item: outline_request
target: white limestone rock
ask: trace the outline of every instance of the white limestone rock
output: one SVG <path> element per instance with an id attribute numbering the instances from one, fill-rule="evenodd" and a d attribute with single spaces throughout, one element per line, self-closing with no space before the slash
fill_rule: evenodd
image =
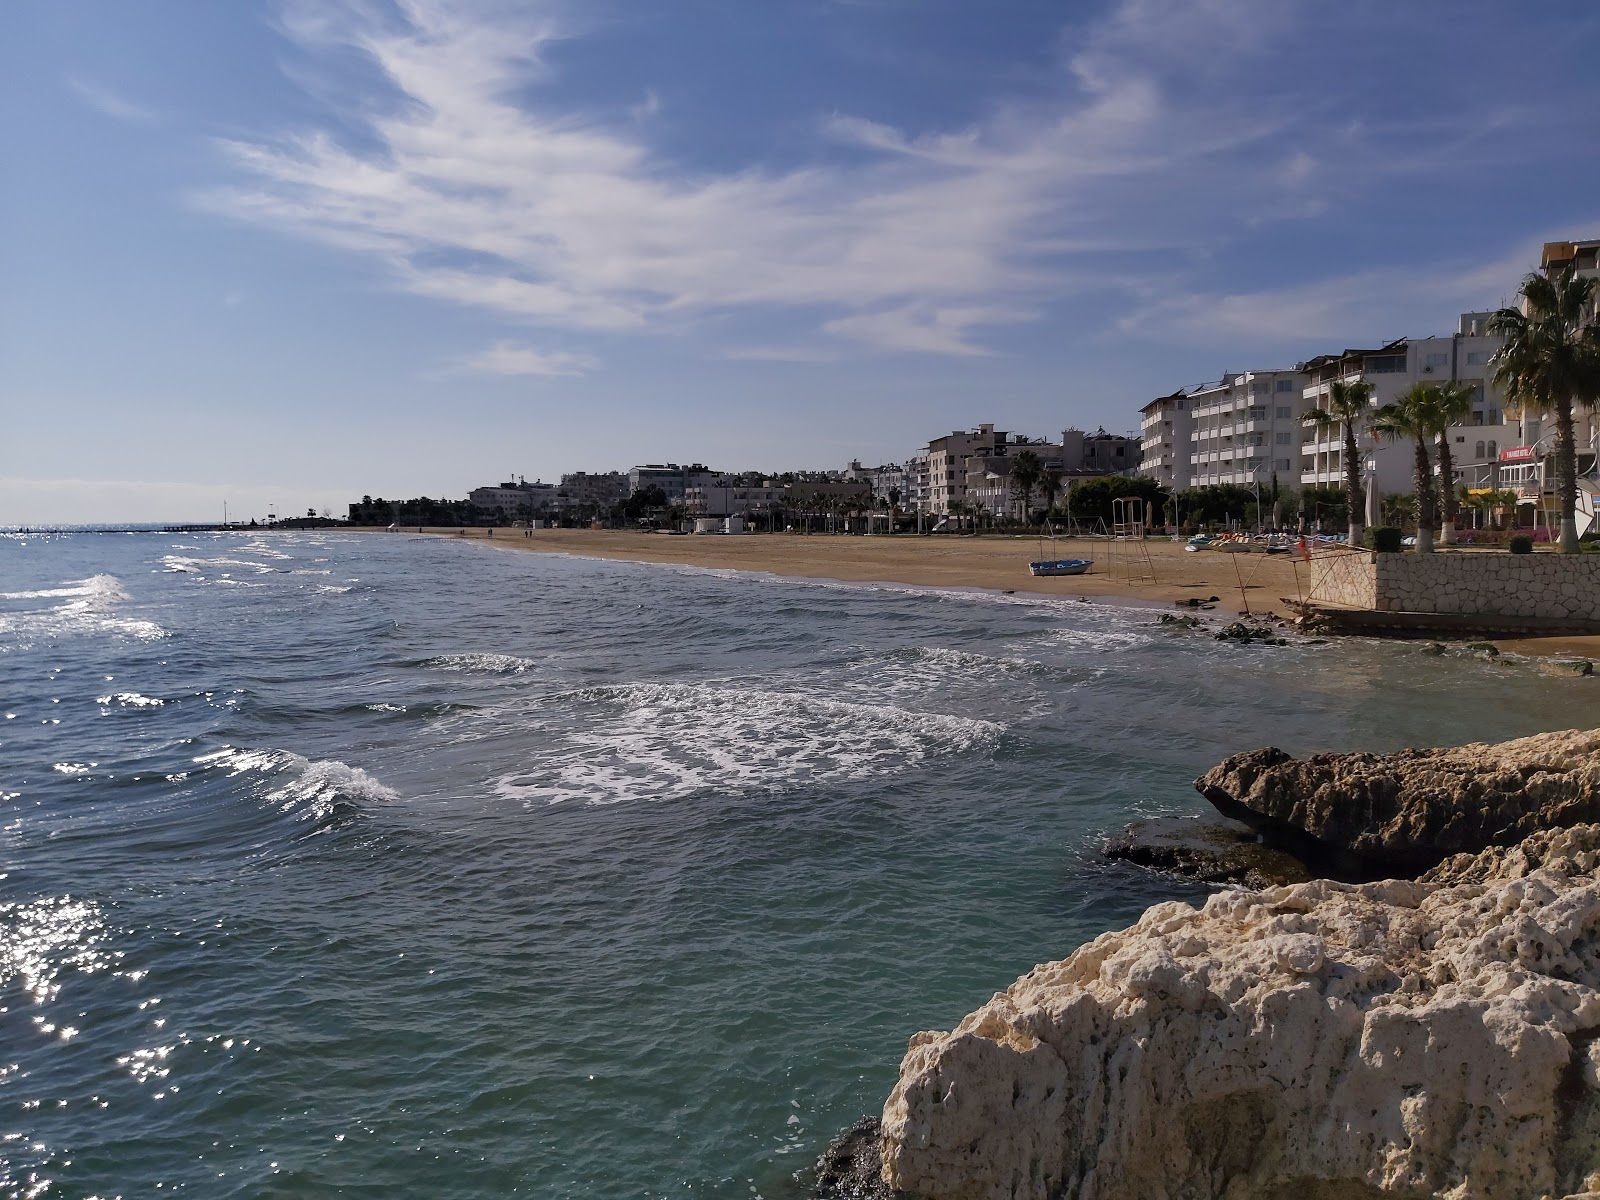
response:
<path id="1" fill-rule="evenodd" d="M 913 1036 L 882 1121 L 883 1181 L 903 1193 L 940 1200 L 1369 1200 L 1376 1197 L 1529 1200 L 1600 1191 L 1600 826 L 1590 824 L 1441 864 L 1430 880 L 1349 885 L 1320 880 L 1256 893 L 1221 892 L 1198 911 L 1179 902 L 1155 906 L 1133 928 L 1103 935 L 1061 962 L 1041 965 L 948 1032 Z"/>

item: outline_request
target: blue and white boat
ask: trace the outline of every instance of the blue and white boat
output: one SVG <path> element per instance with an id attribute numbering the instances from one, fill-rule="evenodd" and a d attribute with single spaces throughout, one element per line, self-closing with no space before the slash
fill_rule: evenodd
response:
<path id="1" fill-rule="evenodd" d="M 1084 574 L 1092 565 L 1092 560 L 1074 559 L 1060 559 L 1029 562 L 1029 568 L 1031 576 L 1071 576 Z"/>

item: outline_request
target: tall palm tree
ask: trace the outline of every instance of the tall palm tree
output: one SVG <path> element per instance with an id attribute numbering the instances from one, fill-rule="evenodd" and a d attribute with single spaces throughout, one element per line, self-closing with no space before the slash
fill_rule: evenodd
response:
<path id="1" fill-rule="evenodd" d="M 1303 419 L 1324 433 L 1335 428 L 1342 429 L 1344 443 L 1342 455 L 1344 468 L 1349 542 L 1352 546 L 1360 544 L 1363 512 L 1360 450 L 1357 440 L 1361 425 L 1369 419 L 1372 385 L 1364 382 L 1340 382 L 1330 384 L 1327 408 L 1308 410 Z"/>
<path id="2" fill-rule="evenodd" d="M 1039 483 L 1043 473 L 1043 465 L 1037 454 L 1031 450 L 1021 450 L 1012 461 L 1010 475 L 1011 488 L 1020 497 L 1023 521 L 1027 522 L 1032 494 Z"/>
<path id="3" fill-rule="evenodd" d="M 1441 504 L 1441 525 L 1440 544 L 1449 545 L 1455 541 L 1455 529 L 1459 508 L 1459 499 L 1454 483 L 1454 468 L 1449 429 L 1466 423 L 1470 416 L 1476 393 L 1472 385 L 1460 381 L 1425 385 L 1434 389 L 1435 415 L 1440 423 L 1436 432 L 1439 469 L 1439 493 Z"/>
<path id="4" fill-rule="evenodd" d="M 1556 419 L 1556 472 L 1560 522 L 1560 552 L 1578 553 L 1576 523 L 1576 455 L 1573 403 L 1592 407 L 1600 397 L 1600 323 L 1595 314 L 1596 278 L 1577 276 L 1570 265 L 1554 279 L 1530 273 L 1519 290 L 1524 308 L 1502 308 L 1491 316 L 1487 330 L 1506 339 L 1493 359 L 1493 379 L 1503 390 L 1509 403 L 1524 411 L 1553 412 Z"/>
<path id="5" fill-rule="evenodd" d="M 1431 553 L 1433 548 L 1433 529 L 1436 512 L 1436 494 L 1428 446 L 1439 426 L 1437 388 L 1430 384 L 1417 384 L 1401 393 L 1394 402 L 1379 409 L 1370 419 L 1369 426 L 1375 434 L 1413 440 L 1415 448 L 1414 485 L 1417 529 L 1416 548 L 1419 554 Z"/>
<path id="6" fill-rule="evenodd" d="M 1042 470 L 1039 481 L 1039 487 L 1047 510 L 1054 510 L 1056 500 L 1062 489 L 1062 474 L 1059 469 L 1051 468 Z"/>

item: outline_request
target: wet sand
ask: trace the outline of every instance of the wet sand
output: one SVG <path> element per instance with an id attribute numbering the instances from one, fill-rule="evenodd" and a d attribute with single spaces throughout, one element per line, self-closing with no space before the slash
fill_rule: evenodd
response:
<path id="1" fill-rule="evenodd" d="M 1152 540 L 1142 543 L 1112 543 L 1104 539 L 1057 539 L 1055 544 L 1032 537 L 795 534 L 673 535 L 606 531 L 496 529 L 491 539 L 483 529 L 468 529 L 465 537 L 492 542 L 497 548 L 769 573 L 777 576 L 978 589 L 1140 603 L 1172 608 L 1175 601 L 1215 597 L 1218 612 L 1287 615 L 1282 600 L 1295 598 L 1310 585 L 1309 568 L 1292 555 L 1234 554 L 1212 551 L 1187 553 L 1181 543 Z M 1085 576 L 1031 577 L 1027 563 L 1038 558 L 1090 558 L 1095 564 Z M 430 529 L 430 533 L 458 537 L 460 530 Z"/>

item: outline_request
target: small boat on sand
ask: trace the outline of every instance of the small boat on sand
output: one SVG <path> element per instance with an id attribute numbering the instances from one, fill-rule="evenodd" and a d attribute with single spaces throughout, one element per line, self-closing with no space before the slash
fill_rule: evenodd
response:
<path id="1" fill-rule="evenodd" d="M 1092 560 L 1072 559 L 1060 559 L 1029 562 L 1029 568 L 1031 576 L 1071 576 L 1084 574 L 1092 565 Z"/>

